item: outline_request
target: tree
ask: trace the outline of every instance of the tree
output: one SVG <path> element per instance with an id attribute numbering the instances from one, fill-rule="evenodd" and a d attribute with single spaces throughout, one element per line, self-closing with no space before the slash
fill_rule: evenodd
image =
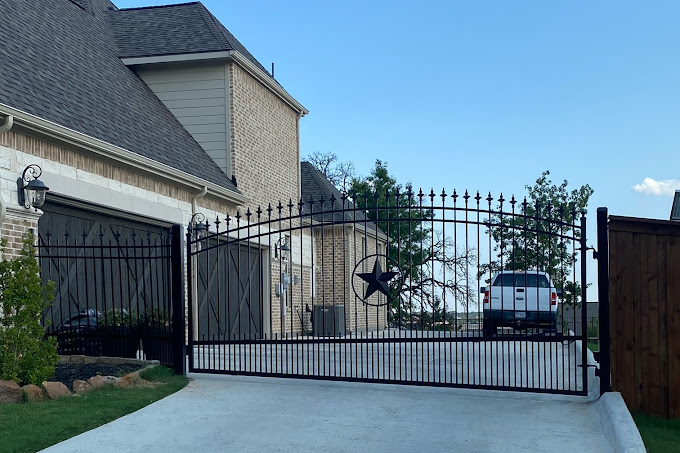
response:
<path id="1" fill-rule="evenodd" d="M 356 179 L 356 171 L 353 163 L 349 162 L 340 162 L 336 154 L 331 152 L 323 153 L 317 151 L 303 159 L 311 164 L 325 175 L 327 179 L 337 187 L 342 193 L 347 193 L 354 179 Z"/>
<path id="2" fill-rule="evenodd" d="M 353 180 L 349 193 L 356 206 L 364 210 L 368 219 L 376 223 L 379 229 L 389 237 L 387 254 L 405 275 L 404 286 L 397 286 L 400 282 L 393 281 L 390 289 L 392 302 L 390 313 L 391 321 L 396 324 L 407 324 L 411 322 L 410 315 L 419 311 L 421 325 L 425 320 L 425 313 L 436 312 L 438 301 L 445 292 L 451 294 L 456 302 L 467 308 L 468 303 L 475 300 L 476 294 L 472 287 L 469 268 L 477 263 L 474 250 L 454 250 L 453 241 L 431 226 L 435 215 L 428 205 L 430 194 L 415 193 L 410 183 L 403 186 L 388 172 L 387 163 L 377 160 L 374 168 L 368 177 Z M 400 289 L 401 296 L 396 297 Z"/>
<path id="3" fill-rule="evenodd" d="M 588 201 L 594 190 L 587 184 L 571 191 L 567 190 L 568 183 L 565 179 L 558 187 L 549 178 L 550 172 L 545 170 L 532 186 L 525 186 L 528 193 L 524 200 L 513 204 L 511 200 L 505 200 L 505 204 L 498 203 L 497 214 L 493 214 L 489 220 L 489 233 L 495 241 L 493 250 L 498 254 L 498 258 L 482 266 L 480 278 L 489 276 L 501 270 L 536 270 L 548 273 L 558 289 L 563 289 L 562 301 L 569 305 L 578 304 L 581 292 L 580 284 L 571 279 L 579 251 L 581 232 L 578 227 L 581 216 L 586 214 Z"/>

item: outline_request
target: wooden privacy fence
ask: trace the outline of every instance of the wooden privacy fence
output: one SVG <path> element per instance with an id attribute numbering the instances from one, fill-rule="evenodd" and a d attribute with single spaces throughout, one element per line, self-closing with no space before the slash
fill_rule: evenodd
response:
<path id="1" fill-rule="evenodd" d="M 630 410 L 674 418 L 680 418 L 680 222 L 609 216 L 609 258 L 611 359 L 611 378 L 612 390 L 621 392 Z"/>

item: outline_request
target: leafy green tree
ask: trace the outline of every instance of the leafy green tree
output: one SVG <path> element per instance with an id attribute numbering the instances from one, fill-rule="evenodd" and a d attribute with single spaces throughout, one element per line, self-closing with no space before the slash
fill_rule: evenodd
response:
<path id="1" fill-rule="evenodd" d="M 30 383 L 39 384 L 53 375 L 58 357 L 55 337 L 45 338 L 45 330 L 41 323 L 41 316 L 45 307 L 53 298 L 54 286 L 53 282 L 43 287 L 40 276 L 40 270 L 33 245 L 33 237 L 29 236 L 24 241 L 21 255 L 11 260 L 3 259 L 0 263 L 0 379 L 11 380 L 24 384 Z M 4 250 L 4 240 L 1 248 Z"/>
<path id="2" fill-rule="evenodd" d="M 348 194 L 357 207 L 364 209 L 368 219 L 376 223 L 379 229 L 389 237 L 387 255 L 395 262 L 405 275 L 404 286 L 397 286 L 400 282 L 393 280 L 390 287 L 392 303 L 390 310 L 390 319 L 392 323 L 403 325 L 412 322 L 409 315 L 420 312 L 420 321 L 424 328 L 425 312 L 436 312 L 437 299 L 444 293 L 451 293 L 457 302 L 465 306 L 468 302 L 475 299 L 468 269 L 475 263 L 474 250 L 454 251 L 452 240 L 431 228 L 435 214 L 428 206 L 431 198 L 421 191 L 415 194 L 409 182 L 403 186 L 388 172 L 387 163 L 378 160 L 368 177 L 354 179 Z M 447 271 L 448 278 L 444 279 L 442 269 Z M 399 289 L 401 296 L 395 297 Z"/>
<path id="3" fill-rule="evenodd" d="M 503 205 L 499 204 L 496 210 L 506 213 L 491 215 L 489 233 L 495 242 L 494 249 L 499 258 L 481 266 L 481 278 L 486 278 L 501 270 L 537 270 L 549 273 L 556 287 L 563 290 L 562 302 L 571 305 L 578 304 L 581 292 L 581 285 L 573 279 L 574 270 L 579 252 L 579 241 L 581 237 L 580 224 L 580 217 L 586 214 L 588 202 L 594 190 L 588 185 L 569 191 L 567 179 L 557 186 L 549 178 L 550 172 L 545 170 L 532 186 L 526 185 L 527 196 L 524 200 L 515 202 L 514 208 L 510 200 L 505 200 Z"/>

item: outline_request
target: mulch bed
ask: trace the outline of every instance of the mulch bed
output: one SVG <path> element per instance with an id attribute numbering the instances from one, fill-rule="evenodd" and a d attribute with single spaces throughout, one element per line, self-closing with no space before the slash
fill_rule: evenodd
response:
<path id="1" fill-rule="evenodd" d="M 57 364 L 55 371 L 55 376 L 48 381 L 55 381 L 64 383 L 73 392 L 73 380 L 77 379 L 86 380 L 96 375 L 120 377 L 132 372 L 142 369 L 146 365 L 134 364 L 108 365 L 101 364 Z"/>

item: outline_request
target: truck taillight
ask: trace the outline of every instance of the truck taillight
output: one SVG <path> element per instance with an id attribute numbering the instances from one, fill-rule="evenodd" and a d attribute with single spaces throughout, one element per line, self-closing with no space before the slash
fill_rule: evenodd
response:
<path id="1" fill-rule="evenodd" d="M 489 302 L 489 292 L 488 290 L 484 292 L 484 297 L 483 302 L 484 304 L 488 304 Z"/>
<path id="2" fill-rule="evenodd" d="M 551 295 L 551 305 L 557 305 L 557 294 L 556 292 L 552 292 Z"/>

